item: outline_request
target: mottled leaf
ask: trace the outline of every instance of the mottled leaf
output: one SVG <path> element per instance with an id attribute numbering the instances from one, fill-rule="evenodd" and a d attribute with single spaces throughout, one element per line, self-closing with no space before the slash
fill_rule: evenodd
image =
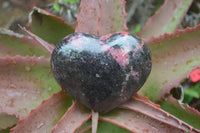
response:
<path id="1" fill-rule="evenodd" d="M 113 0 L 101 0 L 97 2 L 96 0 L 85 0 L 81 2 L 79 10 L 79 13 L 76 26 L 76 32 L 81 32 L 92 33 L 98 35 L 103 35 L 119 31 L 125 31 L 127 30 L 126 23 L 125 1 L 123 0 L 117 0 L 119 1 Z"/>
<path id="2" fill-rule="evenodd" d="M 33 11 L 31 12 L 30 16 L 31 30 L 32 32 L 46 41 L 50 43 L 56 44 L 62 39 L 69 34 L 73 33 L 74 31 L 74 29 L 69 25 L 65 23 L 63 19 L 49 13 L 41 9 L 35 7 Z"/>
<path id="3" fill-rule="evenodd" d="M 53 128 L 52 133 L 62 133 L 60 132 L 68 133 L 72 133 L 74 132 L 89 119 L 91 118 L 91 112 L 86 109 L 80 105 L 76 102 L 68 109 L 68 110 L 62 118 L 56 125 L 54 129 Z"/>
<path id="4" fill-rule="evenodd" d="M 34 132 L 41 133 L 50 133 L 56 124 L 64 114 L 68 108 L 72 103 L 72 99 L 65 93 L 62 91 L 61 91 L 56 94 L 52 95 L 49 99 L 43 101 L 38 107 L 31 111 L 29 115 L 28 115 L 24 118 L 20 120 L 16 127 L 15 126 L 12 130 L 11 128 L 11 133 L 19 133 L 23 131 L 25 133 L 36 133 Z"/>
<path id="5" fill-rule="evenodd" d="M 186 104 L 180 103 L 175 99 L 171 96 L 167 96 L 169 97 L 166 97 L 163 101 L 159 103 L 164 110 L 172 114 L 178 118 L 179 118 L 184 121 L 188 123 L 194 127 L 198 129 L 200 129 L 200 112 L 199 112 L 193 108 L 190 107 Z"/>
<path id="6" fill-rule="evenodd" d="M 50 57 L 50 55 L 42 46 L 41 47 L 37 41 L 30 37 L 22 35 L 22 34 L 15 33 L 11 31 L 7 30 L 0 29 L 0 55 L 1 57 L 8 56 L 17 56 L 15 55 L 27 56 L 25 55 L 34 56 L 32 55 L 41 56 Z"/>
<path id="7" fill-rule="evenodd" d="M 189 132 L 194 131 L 194 132 L 198 132 L 199 131 L 195 129 L 186 123 L 180 120 L 167 112 L 163 111 L 159 106 L 152 103 L 147 99 L 141 96 L 138 96 L 141 98 L 139 98 L 135 96 L 131 100 L 120 106 L 122 108 L 128 109 L 142 114 L 151 118 L 155 120 L 157 120 L 170 126 L 175 128 Z"/>
<path id="8" fill-rule="evenodd" d="M 157 132 L 164 133 L 173 132 L 180 133 L 184 132 L 184 131 L 173 127 L 156 120 L 142 114 L 137 112 L 123 109 L 120 109 L 112 111 L 111 112 L 105 115 L 100 117 L 100 121 L 101 120 L 112 123 L 118 126 L 126 129 L 132 132 L 142 133 L 143 132 Z"/>
<path id="9" fill-rule="evenodd" d="M 49 61 L 50 60 L 43 57 L 26 57 L 17 56 L 13 57 L 0 57 L 0 102 L 0 112 L 4 112 L 10 114 L 14 114 L 21 119 L 22 118 L 26 116 L 30 111 L 32 109 L 33 109 L 39 105 L 43 99 L 47 99 L 49 97 L 54 93 L 59 92 L 60 88 L 54 79 L 50 69 Z"/>
<path id="10" fill-rule="evenodd" d="M 183 17 L 189 8 L 193 0 L 165 0 L 164 4 L 161 7 L 153 16 L 149 18 L 146 24 L 139 34 L 140 37 L 145 38 L 149 38 L 153 36 L 158 36 L 165 33 L 170 33 L 174 31 L 178 26 L 180 22 L 181 22 Z"/>
<path id="11" fill-rule="evenodd" d="M 143 94 L 141 95 L 146 96 L 152 101 L 156 101 L 160 100 L 166 93 L 169 93 L 170 89 L 171 89 L 178 86 L 184 79 L 188 77 L 190 72 L 200 65 L 200 53 L 199 55 L 200 47 L 200 24 L 196 27 L 192 28 L 188 28 L 184 30 L 178 30 L 175 32 L 171 34 L 165 34 L 159 37 L 157 37 L 146 40 L 146 42 L 149 46 L 151 51 L 152 57 L 152 70 L 150 75 L 147 81 L 139 92 L 139 94 Z"/>

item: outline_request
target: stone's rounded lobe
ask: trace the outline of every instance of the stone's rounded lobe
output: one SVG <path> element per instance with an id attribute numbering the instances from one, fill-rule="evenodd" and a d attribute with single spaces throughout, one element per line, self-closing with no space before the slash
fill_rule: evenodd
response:
<path id="1" fill-rule="evenodd" d="M 83 33 L 75 33 L 70 35 L 66 37 L 58 43 L 53 51 L 51 59 L 51 67 L 55 78 L 65 92 L 77 100 L 77 101 L 94 110 L 94 111 L 103 113 L 107 112 L 130 99 L 142 86 L 150 73 L 151 69 L 151 58 L 150 51 L 143 41 L 136 37 L 126 32 L 117 32 L 119 33 L 109 34 L 101 37 L 94 35 Z"/>

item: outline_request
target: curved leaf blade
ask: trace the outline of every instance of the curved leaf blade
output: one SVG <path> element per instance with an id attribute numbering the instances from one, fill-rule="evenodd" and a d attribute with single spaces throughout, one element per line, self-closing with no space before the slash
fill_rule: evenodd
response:
<path id="1" fill-rule="evenodd" d="M 26 116 L 30 111 L 32 109 L 33 109 L 39 105 L 43 99 L 47 99 L 49 97 L 54 93 L 59 92 L 60 88 L 54 79 L 50 69 L 49 61 L 50 60 L 43 57 L 26 57 L 17 56 L 13 57 L 3 57 L 5 58 L 0 57 L 0 94 L 1 92 L 0 99 L 0 112 L 5 112 L 9 114 L 14 114 L 21 119 L 22 118 Z"/>
<path id="2" fill-rule="evenodd" d="M 200 130 L 200 112 L 199 112 L 195 109 L 190 107 L 186 104 L 179 103 L 179 102 L 170 95 L 171 96 L 167 96 L 163 101 L 159 103 L 161 106 L 161 108 L 177 117 L 178 118 L 188 123 L 194 127 Z"/>
<path id="3" fill-rule="evenodd" d="M 126 23 L 125 1 L 123 0 L 117 0 L 119 1 L 113 0 L 101 0 L 97 2 L 95 1 L 97 0 L 83 0 L 85 1 L 81 1 L 81 4 L 79 9 L 79 13 L 78 17 L 75 31 L 78 32 L 83 32 L 90 33 L 98 35 L 103 35 L 119 31 L 125 31 L 127 30 Z"/>
<path id="4" fill-rule="evenodd" d="M 20 26 L 19 27 L 30 36 L 33 38 L 44 48 L 51 54 L 52 54 L 52 52 L 55 47 L 55 46 L 50 44 L 42 39 L 31 32 Z"/>
<path id="5" fill-rule="evenodd" d="M 140 37 L 145 38 L 149 38 L 153 36 L 158 36 L 165 33 L 170 33 L 174 31 L 178 26 L 180 22 L 181 22 L 183 17 L 189 8 L 193 0 L 165 0 L 164 4 L 162 6 L 155 14 L 155 15 L 148 19 L 147 23 L 146 24 L 139 34 Z"/>
<path id="6" fill-rule="evenodd" d="M 134 111 L 127 110 L 123 109 L 120 109 L 112 111 L 111 112 L 105 115 L 100 117 L 100 120 L 104 121 L 109 122 L 118 126 L 126 129 L 132 132 L 163 132 L 161 133 L 175 132 L 179 133 L 180 132 L 184 132 L 184 131 L 173 127 L 168 125 L 146 116 Z"/>
<path id="7" fill-rule="evenodd" d="M 148 44 L 151 51 L 152 57 L 152 70 L 150 75 L 147 81 L 139 92 L 140 95 L 147 96 L 150 100 L 155 101 L 159 101 L 167 93 L 169 93 L 170 89 L 173 88 L 177 87 L 184 79 L 188 77 L 190 72 L 200 65 L 200 53 L 199 55 L 200 47 L 200 24 L 196 27 L 192 28 L 188 28 L 184 30 L 178 30 L 175 32 L 171 34 L 165 34 L 159 37 L 157 37 L 146 40 L 147 45 Z"/>
<path id="8" fill-rule="evenodd" d="M 24 118 L 20 120 L 18 124 L 12 130 L 11 128 L 11 133 L 19 133 L 23 131 L 23 132 L 28 133 L 36 133 L 34 132 L 41 133 L 49 133 L 53 129 L 56 124 L 64 114 L 69 106 L 72 104 L 72 100 L 67 94 L 62 91 L 52 95 L 49 99 L 43 101 L 38 107 L 31 111 L 29 115 L 28 115 Z"/>
<path id="9" fill-rule="evenodd" d="M 47 12 L 46 11 L 35 7 L 33 11 L 30 14 L 30 18 L 29 18 L 31 29 L 32 32 L 43 39 L 50 43 L 55 44 L 56 44 L 62 39 L 69 34 L 73 33 L 74 32 L 74 28 L 71 26 L 65 23 L 64 20 L 58 17 Z"/>
<path id="10" fill-rule="evenodd" d="M 15 33 L 11 31 L 7 30 L 0 29 L 0 55 L 1 57 L 10 56 L 17 56 L 15 55 L 27 56 L 25 55 L 34 56 L 32 55 L 41 56 L 50 57 L 50 55 L 43 47 L 39 45 L 37 41 L 27 36 L 25 36 L 21 34 Z"/>
<path id="11" fill-rule="evenodd" d="M 56 125 L 54 129 L 53 128 L 52 133 L 56 133 L 67 132 L 71 133 L 74 132 L 89 119 L 91 118 L 91 112 L 90 112 L 82 107 L 76 102 L 68 109 L 68 110 L 62 118 Z"/>
<path id="12" fill-rule="evenodd" d="M 134 96 L 131 100 L 120 106 L 122 108 L 132 110 L 136 112 L 140 113 L 153 119 L 159 121 L 168 125 L 175 128 L 189 132 L 200 132 L 181 120 L 180 120 L 167 112 L 166 112 L 159 107 L 159 105 L 152 104 L 152 102 L 146 98 L 145 98 L 141 96 Z"/>

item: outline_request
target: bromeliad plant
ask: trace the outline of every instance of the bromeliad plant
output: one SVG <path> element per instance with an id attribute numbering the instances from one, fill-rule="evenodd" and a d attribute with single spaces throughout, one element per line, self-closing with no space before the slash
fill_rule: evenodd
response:
<path id="1" fill-rule="evenodd" d="M 24 29 L 29 36 L 22 35 L 1 29 L 0 44 L 0 102 L 0 130 L 4 130 L 14 126 L 11 130 L 12 133 L 31 132 L 52 132 L 56 133 L 65 132 L 90 132 L 92 126 L 95 133 L 98 118 L 96 113 L 92 112 L 86 107 L 75 101 L 64 92 L 61 89 L 53 77 L 50 66 L 50 59 L 52 51 L 57 43 L 66 36 L 74 32 L 73 28 L 65 23 L 62 19 L 35 7 L 31 14 L 30 26 L 32 33 Z M 183 80 L 187 78 L 190 72 L 199 66 L 200 62 L 200 25 L 193 28 L 187 28 L 183 30 L 175 30 L 192 2 L 192 0 L 165 0 L 163 6 L 158 10 L 154 16 L 150 18 L 142 30 L 138 35 L 150 47 L 152 62 L 152 69 L 148 79 L 141 89 L 128 101 L 120 105 L 113 110 L 99 116 L 98 132 L 200 132 L 200 113 L 196 110 L 174 99 L 169 93 L 171 89 L 178 86 Z M 125 20 L 126 17 L 124 0 L 101 0 L 98 2 L 91 0 L 81 1 L 75 32 L 83 32 L 102 36 L 111 33 L 123 31 L 127 31 Z M 100 77 L 99 73 L 96 77 Z"/>

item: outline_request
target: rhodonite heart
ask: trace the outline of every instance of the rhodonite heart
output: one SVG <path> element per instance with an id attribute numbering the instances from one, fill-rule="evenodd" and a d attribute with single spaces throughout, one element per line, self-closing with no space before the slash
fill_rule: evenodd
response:
<path id="1" fill-rule="evenodd" d="M 51 67 L 55 78 L 65 92 L 74 98 L 79 102 L 92 109 L 97 112 L 105 113 L 123 103 L 131 98 L 142 86 L 145 82 L 151 70 L 151 58 L 150 51 L 143 41 L 138 38 L 137 37 L 126 32 L 119 32 L 117 33 L 110 34 L 103 36 L 98 36 L 90 34 L 82 33 L 76 33 L 69 35 L 62 40 L 58 43 L 53 51 L 51 59 Z"/>

